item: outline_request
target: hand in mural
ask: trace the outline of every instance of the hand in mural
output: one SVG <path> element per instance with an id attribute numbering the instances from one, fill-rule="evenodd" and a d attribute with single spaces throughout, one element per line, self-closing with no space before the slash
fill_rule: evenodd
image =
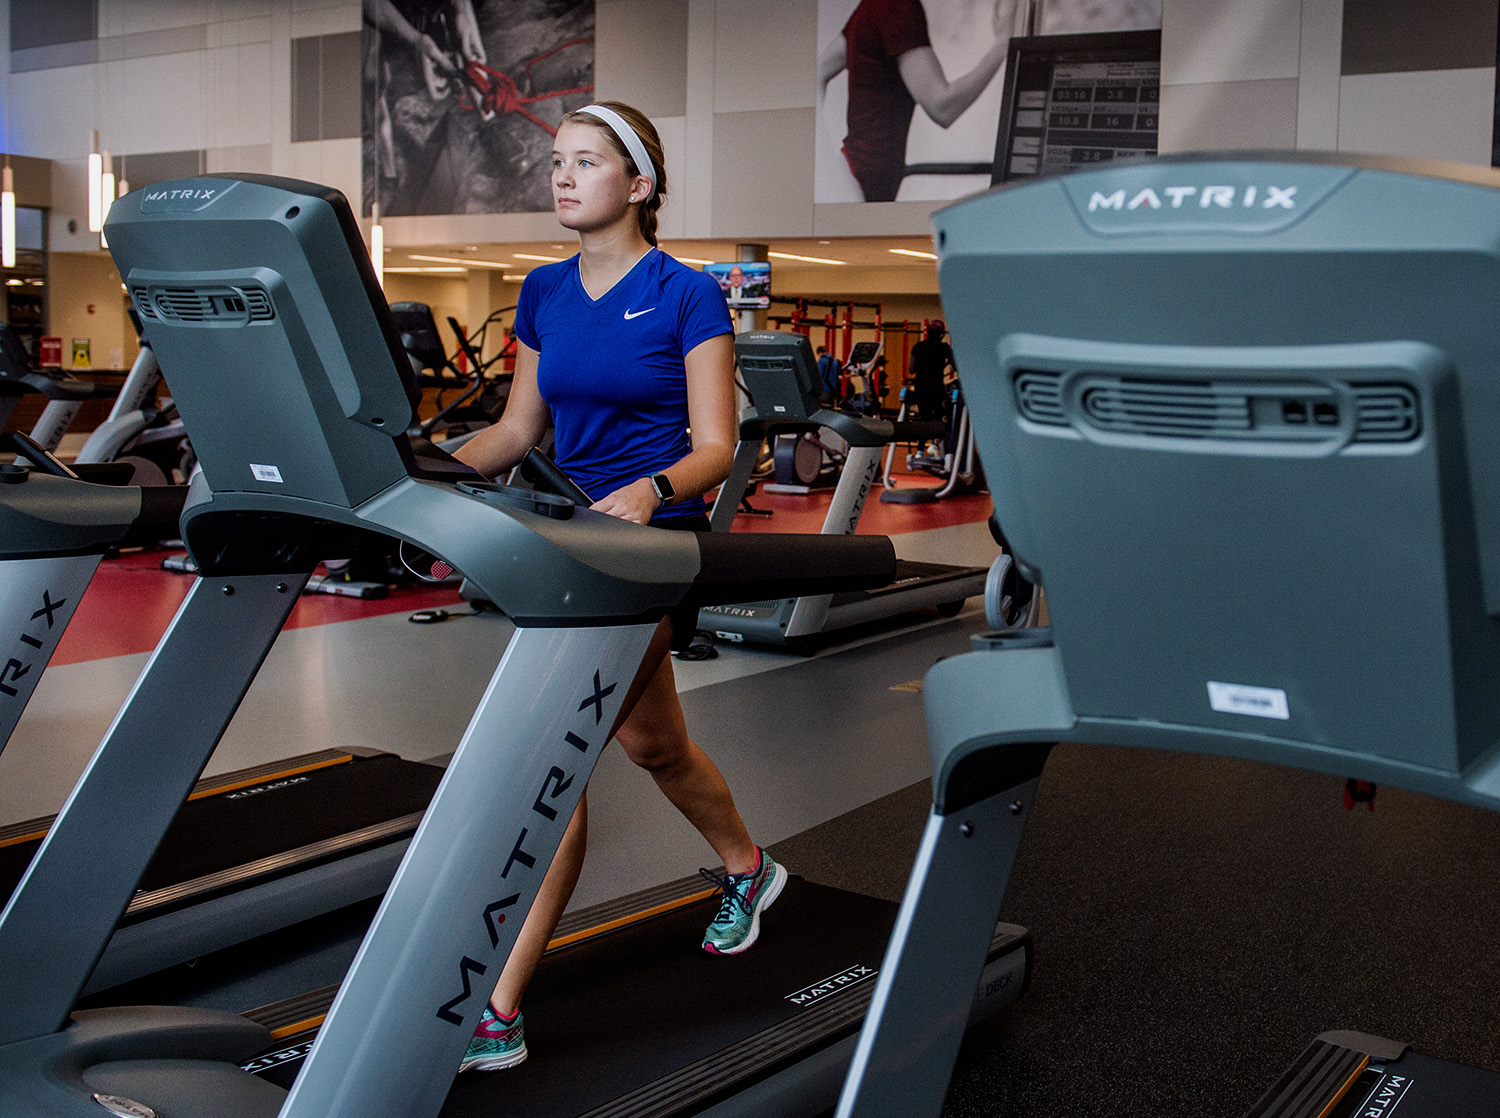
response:
<path id="1" fill-rule="evenodd" d="M 481 37 L 475 12 L 471 0 L 453 0 L 454 24 L 459 42 L 459 51 L 465 61 L 487 62 L 487 54 Z"/>
<path id="2" fill-rule="evenodd" d="M 435 101 L 446 98 L 451 91 L 451 77 L 455 72 L 453 61 L 431 36 L 416 29 L 391 0 L 365 0 L 365 16 L 383 32 L 389 32 L 409 46 L 417 55 L 429 96 Z M 468 0 L 461 0 L 462 7 L 468 11 L 469 20 L 473 20 L 472 7 Z"/>

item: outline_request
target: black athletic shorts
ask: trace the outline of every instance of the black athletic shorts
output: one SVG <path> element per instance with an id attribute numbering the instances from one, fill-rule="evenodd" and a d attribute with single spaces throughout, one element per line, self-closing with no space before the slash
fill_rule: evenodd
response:
<path id="1" fill-rule="evenodd" d="M 671 650 L 680 652 L 689 647 L 697 630 L 698 610 L 696 606 L 686 605 L 675 608 L 668 613 L 672 627 Z M 651 526 L 669 530 L 680 530 L 706 532 L 711 528 L 709 518 L 702 514 L 694 516 L 673 517 L 653 522 Z"/>

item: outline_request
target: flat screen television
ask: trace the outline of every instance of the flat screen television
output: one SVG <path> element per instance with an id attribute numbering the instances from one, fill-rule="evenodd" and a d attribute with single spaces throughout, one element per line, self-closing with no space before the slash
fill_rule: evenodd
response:
<path id="1" fill-rule="evenodd" d="M 770 264 L 766 262 L 728 262 L 703 265 L 703 271 L 713 276 L 719 284 L 731 309 L 769 308 L 771 288 Z"/>
<path id="2" fill-rule="evenodd" d="M 1156 156 L 1160 91 L 1160 30 L 1132 31 L 1015 38 L 1010 43 L 991 185 L 1103 163 Z"/>

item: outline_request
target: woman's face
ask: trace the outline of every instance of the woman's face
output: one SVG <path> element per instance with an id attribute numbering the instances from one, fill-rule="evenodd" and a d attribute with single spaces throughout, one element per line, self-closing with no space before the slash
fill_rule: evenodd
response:
<path id="1" fill-rule="evenodd" d="M 604 228 L 630 216 L 632 203 L 640 200 L 648 188 L 644 177 L 627 177 L 624 161 L 611 145 L 601 129 L 585 124 L 566 122 L 559 128 L 554 144 L 551 181 L 557 218 L 565 228 L 582 232 Z"/>

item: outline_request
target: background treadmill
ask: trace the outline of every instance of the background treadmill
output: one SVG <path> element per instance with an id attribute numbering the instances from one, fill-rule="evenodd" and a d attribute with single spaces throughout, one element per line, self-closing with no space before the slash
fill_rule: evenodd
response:
<path id="1" fill-rule="evenodd" d="M 167 833 L 84 990 L 95 992 L 383 893 L 443 773 L 441 768 L 367 748 L 325 749 L 199 780 Z M 0 465 L 0 622 L 18 636 L 0 682 L 0 751 L 7 744 L 103 556 L 117 547 L 147 544 L 176 533 L 188 486 L 89 484 L 27 435 L 0 435 L 0 450 L 17 453 L 34 466 Z M 97 396 L 96 385 L 24 370 L 25 353 L 9 327 L 0 323 L 0 415 L 8 416 L 20 395 L 42 391 L 63 400 Z M 51 814 L 0 826 L 0 908 L 16 888 L 53 823 Z M 122 795 L 119 810 L 130 811 L 130 798 Z M 130 467 L 113 464 L 97 469 L 130 471 Z"/>
<path id="2" fill-rule="evenodd" d="M 779 433 L 830 429 L 848 443 L 848 452 L 822 528 L 822 534 L 853 534 L 880 469 L 881 451 L 893 441 L 941 436 L 946 429 L 944 423 L 901 423 L 822 408 L 819 401 L 815 363 L 810 343 L 804 335 L 777 331 L 755 331 L 736 336 L 735 349 L 740 373 L 752 399 L 753 409 L 742 421 L 733 469 L 714 502 L 710 520 L 715 531 L 728 531 L 748 487 L 762 441 Z M 897 578 L 881 589 L 703 607 L 698 624 L 726 640 L 785 645 L 811 645 L 820 635 L 934 606 L 945 616 L 956 615 L 967 597 L 983 594 L 987 572 L 985 568 L 898 560 Z"/>

